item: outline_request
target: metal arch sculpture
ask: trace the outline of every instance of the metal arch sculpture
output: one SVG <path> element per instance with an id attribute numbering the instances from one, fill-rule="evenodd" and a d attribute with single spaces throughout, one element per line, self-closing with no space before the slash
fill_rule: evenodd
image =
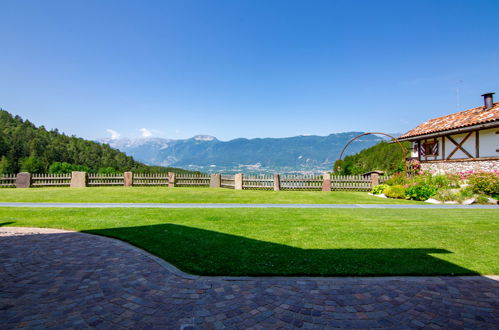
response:
<path id="1" fill-rule="evenodd" d="M 401 148 L 403 152 L 403 158 L 402 160 L 404 164 L 404 169 L 408 169 L 406 167 L 406 155 L 408 151 L 402 144 L 398 139 L 388 134 L 380 132 L 368 132 L 359 135 L 351 139 L 345 146 L 341 152 L 338 160 L 337 163 L 336 171 L 339 171 L 341 168 L 341 162 L 343 154 L 348 146 L 354 141 L 359 138 L 366 135 L 383 135 L 389 137 L 395 141 Z"/>

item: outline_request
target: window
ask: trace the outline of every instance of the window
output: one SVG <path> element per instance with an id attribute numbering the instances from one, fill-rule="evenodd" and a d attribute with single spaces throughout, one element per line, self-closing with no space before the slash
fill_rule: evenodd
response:
<path id="1" fill-rule="evenodd" d="M 426 141 L 428 142 L 424 142 L 422 146 L 423 147 L 424 155 L 429 156 L 437 156 L 438 154 L 438 141 Z"/>

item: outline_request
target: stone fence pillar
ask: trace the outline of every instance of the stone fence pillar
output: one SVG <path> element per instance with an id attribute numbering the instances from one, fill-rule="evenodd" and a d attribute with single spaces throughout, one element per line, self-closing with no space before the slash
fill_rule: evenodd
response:
<path id="1" fill-rule="evenodd" d="M 274 178 L 273 185 L 274 191 L 279 191 L 280 189 L 280 175 L 278 174 L 274 174 Z"/>
<path id="2" fill-rule="evenodd" d="M 176 174 L 173 172 L 168 172 L 168 187 L 175 187 L 176 181 Z"/>
<path id="3" fill-rule="evenodd" d="M 21 172 L 16 175 L 16 188 L 29 188 L 31 185 L 31 173 L 25 172 Z"/>
<path id="4" fill-rule="evenodd" d="M 323 174 L 322 191 L 331 191 L 331 174 L 329 173 L 325 173 Z"/>
<path id="5" fill-rule="evenodd" d="M 243 174 L 241 173 L 237 173 L 234 178 L 235 182 L 234 183 L 234 189 L 238 190 L 242 190 L 243 188 Z"/>
<path id="6" fill-rule="evenodd" d="M 221 174 L 211 174 L 210 179 L 210 188 L 220 188 L 221 186 Z"/>
<path id="7" fill-rule="evenodd" d="M 124 172 L 124 186 L 132 186 L 133 184 L 133 173 L 131 172 Z"/>
<path id="8" fill-rule="evenodd" d="M 77 171 L 73 171 L 71 175 L 71 178 L 70 187 L 78 187 L 76 188 L 82 187 L 86 187 L 87 185 L 87 173 L 85 172 Z"/>
<path id="9" fill-rule="evenodd" d="M 377 173 L 372 173 L 370 177 L 371 181 L 371 187 L 373 187 L 377 185 L 379 185 L 379 174 Z"/>

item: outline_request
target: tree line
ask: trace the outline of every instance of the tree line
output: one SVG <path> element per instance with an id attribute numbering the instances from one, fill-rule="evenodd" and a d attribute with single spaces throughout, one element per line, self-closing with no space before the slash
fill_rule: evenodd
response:
<path id="1" fill-rule="evenodd" d="M 402 159 L 403 151 L 397 143 L 380 142 L 374 146 L 365 149 L 356 154 L 344 157 L 340 165 L 340 171 L 335 171 L 338 167 L 338 160 L 335 164 L 333 170 L 340 175 L 359 175 L 374 170 L 381 170 L 388 174 L 404 171 L 404 164 Z M 404 147 L 409 151 L 411 150 L 410 142 L 403 142 Z"/>
<path id="2" fill-rule="evenodd" d="M 111 173 L 129 171 L 145 173 L 163 173 L 167 172 L 188 173 L 193 173 L 183 169 L 154 166 L 148 166 L 136 161 L 131 157 L 120 151 L 112 148 L 106 144 L 101 144 L 73 136 L 67 136 L 56 129 L 48 130 L 43 126 L 36 127 L 33 123 L 18 116 L 15 116 L 0 108 L 0 174 L 6 174 L 23 172 L 38 173 L 67 173 L 77 170 L 99 173 Z"/>

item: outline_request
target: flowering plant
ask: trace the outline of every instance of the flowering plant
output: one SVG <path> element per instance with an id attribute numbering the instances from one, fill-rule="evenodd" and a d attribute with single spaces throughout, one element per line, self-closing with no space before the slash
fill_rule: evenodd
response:
<path id="1" fill-rule="evenodd" d="M 462 171 L 458 174 L 461 180 L 466 180 L 475 172 L 472 170 L 468 170 L 470 171 Z"/>
<path id="2" fill-rule="evenodd" d="M 499 194 L 499 173 L 495 171 L 496 172 L 478 172 L 471 175 L 470 176 L 468 181 L 471 188 L 474 192 L 489 195 L 494 195 Z"/>
<path id="3" fill-rule="evenodd" d="M 422 173 L 421 164 L 418 160 L 414 159 L 411 159 L 408 164 L 408 166 L 409 172 L 410 172 L 415 175 L 418 175 Z"/>
<path id="4" fill-rule="evenodd" d="M 494 174 L 497 176 L 499 176 L 499 171 L 495 170 L 490 172 L 482 171 L 474 172 L 476 171 L 470 170 L 468 171 L 462 171 L 458 174 L 461 180 L 466 180 L 470 178 L 470 176 L 474 175 L 475 174 L 484 174 L 482 173 Z"/>

